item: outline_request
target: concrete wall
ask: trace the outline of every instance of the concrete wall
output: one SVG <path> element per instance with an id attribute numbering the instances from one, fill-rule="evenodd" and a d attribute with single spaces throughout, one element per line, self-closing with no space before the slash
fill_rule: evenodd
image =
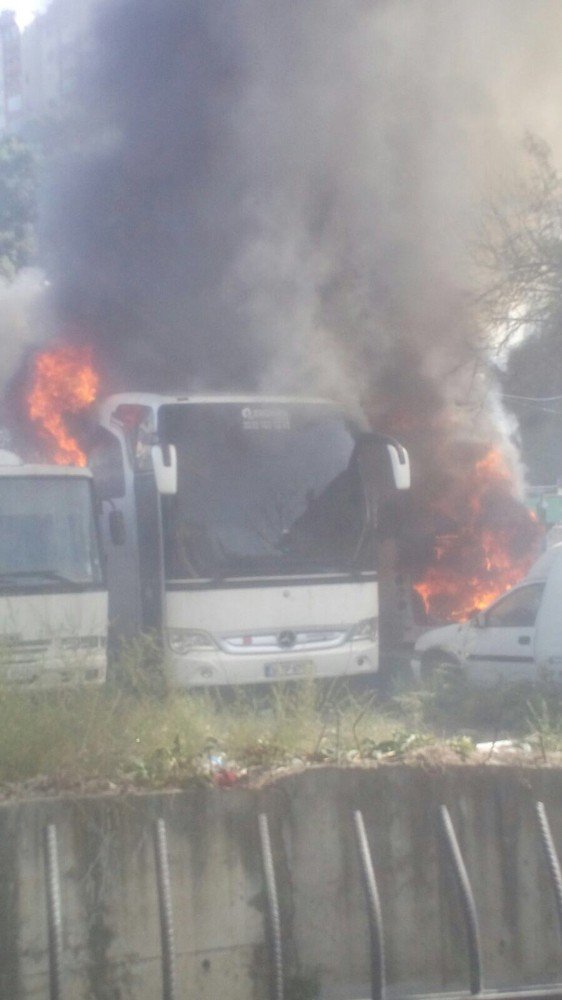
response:
<path id="1" fill-rule="evenodd" d="M 354 808 L 363 811 L 381 896 L 390 982 L 405 992 L 466 986 L 466 956 L 460 911 L 447 865 L 440 855 L 436 820 L 439 803 L 447 803 L 462 847 L 480 915 L 487 987 L 562 981 L 562 956 L 552 892 L 542 852 L 534 810 L 535 798 L 545 801 L 555 838 L 562 854 L 562 773 L 556 770 L 458 767 L 440 772 L 396 765 L 372 769 L 315 769 L 279 779 L 258 790 L 200 788 L 174 793 L 10 803 L 0 806 L 0 1000 L 49 997 L 43 835 L 46 824 L 56 823 L 59 844 L 63 910 L 65 1000 L 156 1000 L 161 994 L 160 940 L 153 841 L 154 822 L 163 816 L 167 827 L 175 924 L 179 997 L 202 1000 L 262 1000 L 269 996 L 269 969 L 264 916 L 265 900 L 257 817 L 264 810 L 269 818 L 279 889 L 289 1000 L 361 998 L 369 995 L 368 927 L 352 819 Z"/>

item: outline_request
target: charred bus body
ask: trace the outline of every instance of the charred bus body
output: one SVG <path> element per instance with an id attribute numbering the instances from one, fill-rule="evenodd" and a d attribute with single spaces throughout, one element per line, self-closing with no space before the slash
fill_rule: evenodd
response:
<path id="1" fill-rule="evenodd" d="M 103 501 L 110 598 L 110 628 L 118 638 L 154 633 L 162 643 L 176 683 L 181 686 L 257 683 L 304 676 L 334 677 L 378 671 L 379 604 L 377 563 L 380 513 L 397 489 L 409 488 L 409 459 L 399 444 L 383 436 L 370 433 L 335 404 L 318 399 L 220 396 L 181 396 L 129 393 L 109 397 L 101 407 L 96 438 L 88 456 L 99 495 Z"/>

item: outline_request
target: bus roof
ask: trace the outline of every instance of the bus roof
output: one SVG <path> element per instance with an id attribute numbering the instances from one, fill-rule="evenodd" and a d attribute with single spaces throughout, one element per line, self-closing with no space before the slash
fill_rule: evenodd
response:
<path id="1" fill-rule="evenodd" d="M 200 405 L 223 404 L 256 405 L 262 406 L 307 405 L 343 406 L 336 401 L 318 397 L 265 395 L 248 393 L 242 394 L 193 394 L 187 393 L 179 394 L 167 393 L 161 394 L 145 392 L 126 392 L 109 396 L 100 405 L 98 410 L 100 422 L 107 425 L 119 406 L 142 406 L 155 410 L 164 405 Z"/>
<path id="2" fill-rule="evenodd" d="M 77 478 L 92 478 L 92 474 L 90 470 L 84 467 L 23 463 L 18 465 L 14 464 L 2 464 L 2 459 L 0 454 L 0 476 L 5 478 L 22 477 L 49 477 L 66 478 L 70 477 Z"/>

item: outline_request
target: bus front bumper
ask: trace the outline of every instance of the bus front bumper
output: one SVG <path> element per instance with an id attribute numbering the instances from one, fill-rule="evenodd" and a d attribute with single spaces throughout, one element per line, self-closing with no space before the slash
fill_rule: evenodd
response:
<path id="1" fill-rule="evenodd" d="M 269 684 L 282 681 L 303 680 L 308 678 L 329 679 L 374 673 L 378 672 L 378 648 L 376 643 L 361 641 L 351 641 L 335 649 L 311 650 L 303 654 L 289 651 L 266 655 L 262 653 L 237 655 L 217 650 L 194 651 L 184 656 L 168 652 L 171 681 L 179 687 L 198 687 L 255 684 Z"/>

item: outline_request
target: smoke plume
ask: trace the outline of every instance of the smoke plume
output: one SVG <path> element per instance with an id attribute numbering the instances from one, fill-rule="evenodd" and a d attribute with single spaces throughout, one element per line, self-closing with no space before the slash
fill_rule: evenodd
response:
<path id="1" fill-rule="evenodd" d="M 100 0 L 93 8 L 91 59 L 82 80 L 80 143 L 56 170 L 43 211 L 43 247 L 62 331 L 94 345 L 109 388 L 307 391 L 363 402 L 376 423 L 392 430 L 411 447 L 418 479 L 436 496 L 472 455 L 498 442 L 510 453 L 500 407 L 485 370 L 486 341 L 470 305 L 474 291 L 467 250 L 479 205 L 501 174 L 511 171 L 521 137 L 528 128 L 551 140 L 558 127 L 562 7 L 547 0 L 424 0 L 306 0 Z"/>
<path id="2" fill-rule="evenodd" d="M 0 366 L 0 393 L 4 397 L 10 381 L 16 368 L 21 365 L 22 356 L 37 349 L 39 340 L 48 339 L 54 330 L 49 320 L 47 287 L 44 274 L 37 268 L 25 268 L 19 272 L 12 281 L 0 277 L 0 342 L 2 346 L 2 358 Z M 4 404 L 0 412 L 0 426 L 3 426 L 4 438 L 7 425 L 14 426 L 13 416 L 14 400 L 4 398 Z"/>
<path id="3" fill-rule="evenodd" d="M 46 201 L 44 243 L 61 319 L 79 336 L 94 340 L 117 381 L 131 385 L 287 388 L 310 387 L 377 397 L 376 385 L 394 371 L 393 390 L 407 393 L 410 412 L 418 384 L 425 399 L 428 379 L 441 398 L 443 377 L 474 359 L 479 337 L 466 303 L 470 289 L 465 252 L 471 217 L 491 175 L 504 167 L 513 153 L 512 142 L 529 123 L 519 99 L 542 101 L 552 46 L 562 24 L 562 10 L 547 2 L 530 6 L 525 0 L 429 0 L 425 3 L 312 0 L 306 2 L 175 0 L 114 0 L 93 6 L 94 40 L 90 64 L 82 82 L 82 125 L 79 149 L 66 160 Z"/>

